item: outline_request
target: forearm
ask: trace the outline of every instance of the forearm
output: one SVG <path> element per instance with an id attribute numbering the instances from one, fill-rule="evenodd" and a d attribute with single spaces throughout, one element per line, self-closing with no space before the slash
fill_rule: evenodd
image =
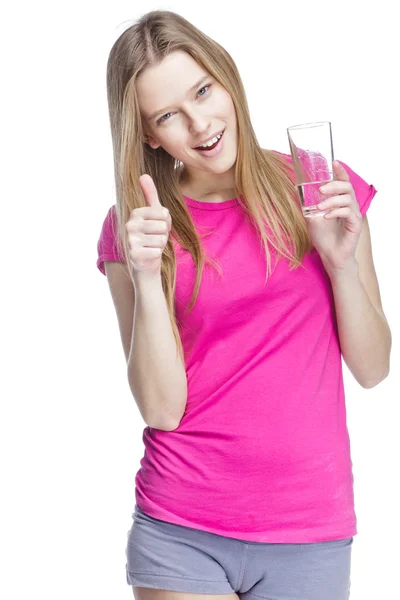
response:
<path id="1" fill-rule="evenodd" d="M 341 351 L 346 364 L 356 379 L 363 387 L 368 388 L 375 386 L 387 376 L 390 366 L 391 333 L 387 321 L 375 308 L 369 298 L 365 288 L 360 279 L 358 263 L 354 258 L 343 271 L 335 273 L 329 273 L 333 292 Z"/>
<path id="2" fill-rule="evenodd" d="M 167 430 L 175 428 L 180 421 L 186 407 L 187 395 L 187 381 L 185 368 L 178 354 L 160 276 L 154 280 L 139 280 L 135 282 L 135 306 L 131 348 L 127 365 L 129 385 L 143 418 L 148 425 L 155 428 Z"/>

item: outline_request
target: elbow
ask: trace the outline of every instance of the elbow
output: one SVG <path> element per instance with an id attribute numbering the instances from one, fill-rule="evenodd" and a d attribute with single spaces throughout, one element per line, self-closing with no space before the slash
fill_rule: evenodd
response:
<path id="1" fill-rule="evenodd" d="M 148 418 L 144 419 L 147 425 L 152 428 L 157 429 L 164 431 L 170 432 L 174 431 L 179 428 L 182 419 L 186 409 L 186 396 L 185 400 L 179 404 L 179 417 L 174 412 L 174 416 L 163 414 L 163 416 L 159 416 L 164 412 L 162 410 L 158 410 L 156 415 L 148 416 Z"/>
<path id="2" fill-rule="evenodd" d="M 180 394 L 178 397 L 182 399 L 177 403 L 177 398 L 175 395 L 173 399 L 163 399 L 163 402 L 157 402 L 155 406 L 148 399 L 149 395 L 153 399 L 160 395 L 152 390 L 144 393 L 142 389 L 137 389 L 133 384 L 134 378 L 128 377 L 129 386 L 143 420 L 146 424 L 150 428 L 168 432 L 176 430 L 179 426 L 182 418 L 186 409 L 187 397 L 187 392 L 186 379 L 185 382 L 184 395 Z"/>
<path id="3" fill-rule="evenodd" d="M 164 430 L 165 431 L 171 432 L 177 430 L 180 424 L 180 421 L 178 422 L 169 423 Z"/>
<path id="4" fill-rule="evenodd" d="M 175 430 L 179 427 L 180 421 L 179 422 L 173 421 L 166 421 L 166 420 L 162 422 L 146 421 L 146 424 L 150 427 L 154 429 L 157 429 L 162 431 L 171 432 Z"/>
<path id="5" fill-rule="evenodd" d="M 389 368 L 383 375 L 374 379 L 370 379 L 366 381 L 360 382 L 360 383 L 364 389 L 371 389 L 375 387 L 384 380 L 388 377 L 390 370 Z"/>

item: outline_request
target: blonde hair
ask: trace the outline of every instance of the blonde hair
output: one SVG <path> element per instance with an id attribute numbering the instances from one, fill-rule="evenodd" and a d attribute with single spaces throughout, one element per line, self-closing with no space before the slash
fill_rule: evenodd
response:
<path id="1" fill-rule="evenodd" d="M 198 294 L 205 261 L 219 268 L 205 253 L 180 188 L 180 162 L 160 147 L 153 149 L 146 144 L 135 86 L 136 79 L 148 68 L 159 65 L 164 58 L 174 51 L 186 51 L 215 78 L 230 94 L 236 111 L 238 127 L 238 147 L 235 168 L 235 187 L 245 214 L 254 226 L 265 251 L 267 265 L 266 282 L 271 271 L 271 263 L 268 241 L 279 254 L 290 259 L 290 268 L 300 267 L 304 256 L 312 247 L 301 209 L 292 169 L 286 159 L 274 151 L 262 149 L 258 143 L 251 122 L 245 92 L 237 67 L 227 51 L 181 16 L 171 11 L 156 10 L 147 13 L 122 33 L 111 49 L 107 64 L 107 92 L 114 157 L 114 169 L 116 190 L 117 244 L 119 250 L 129 266 L 129 251 L 125 226 L 133 209 L 147 205 L 138 180 L 143 173 L 149 174 L 155 183 L 161 204 L 169 209 L 172 221 L 172 229 L 162 257 L 161 270 L 162 284 L 179 355 L 184 362 L 184 353 L 175 312 L 176 258 L 171 236 L 191 254 L 196 268 L 196 278 L 193 295 L 187 311 L 193 308 Z M 265 223 L 270 228 L 271 236 L 265 231 Z"/>

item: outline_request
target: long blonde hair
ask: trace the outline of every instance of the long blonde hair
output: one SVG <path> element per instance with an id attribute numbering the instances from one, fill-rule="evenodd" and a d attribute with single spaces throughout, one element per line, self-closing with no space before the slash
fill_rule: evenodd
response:
<path id="1" fill-rule="evenodd" d="M 138 180 L 143 173 L 149 174 L 155 183 L 161 204 L 169 210 L 172 220 L 172 229 L 162 257 L 161 268 L 162 284 L 179 355 L 184 362 L 184 353 L 175 312 L 176 258 L 171 236 L 191 254 L 196 268 L 196 280 L 193 294 L 188 310 L 193 309 L 198 293 L 205 261 L 215 266 L 214 261 L 206 256 L 180 187 L 180 163 L 160 146 L 154 150 L 146 144 L 135 86 L 136 78 L 148 68 L 159 65 L 164 58 L 174 51 L 186 51 L 215 78 L 230 94 L 236 110 L 238 129 L 238 147 L 235 168 L 235 188 L 246 216 L 254 226 L 264 247 L 267 265 L 266 282 L 271 271 L 271 262 L 268 242 L 274 247 L 278 256 L 286 256 L 290 261 L 290 268 L 300 267 L 304 256 L 312 247 L 300 206 L 300 201 L 295 184 L 293 171 L 286 159 L 274 151 L 262 149 L 258 143 L 251 122 L 245 92 L 237 67 L 227 51 L 181 16 L 171 11 L 154 10 L 146 14 L 122 33 L 111 49 L 107 64 L 107 92 L 114 157 L 114 168 L 116 191 L 117 247 L 129 266 L 129 251 L 125 226 L 133 209 L 147 205 Z M 265 223 L 270 228 L 271 236 L 265 231 Z"/>

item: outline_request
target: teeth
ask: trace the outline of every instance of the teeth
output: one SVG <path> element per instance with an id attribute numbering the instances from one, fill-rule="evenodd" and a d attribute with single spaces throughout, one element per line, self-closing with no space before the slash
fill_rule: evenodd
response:
<path id="1" fill-rule="evenodd" d="M 216 141 L 220 139 L 222 137 L 222 133 L 221 133 L 217 136 L 216 136 L 211 140 L 207 143 L 200 146 L 198 147 L 205 147 L 205 148 L 210 146 L 216 143 Z"/>

